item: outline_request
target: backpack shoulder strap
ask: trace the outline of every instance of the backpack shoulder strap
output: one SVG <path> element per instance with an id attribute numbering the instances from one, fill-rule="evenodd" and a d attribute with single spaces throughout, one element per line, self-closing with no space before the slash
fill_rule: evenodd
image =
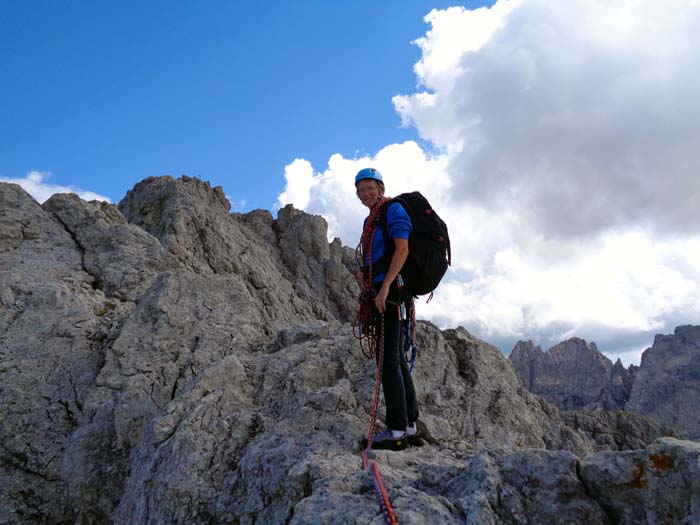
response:
<path id="1" fill-rule="evenodd" d="M 382 226 L 386 233 L 388 224 L 387 221 L 387 217 L 389 206 L 394 203 L 399 203 L 406 212 L 413 225 L 415 219 L 413 213 L 413 211 L 411 207 L 404 197 L 411 195 L 409 194 L 400 194 L 392 199 L 384 205 L 382 210 L 380 214 L 380 219 Z"/>
<path id="2" fill-rule="evenodd" d="M 395 202 L 399 202 L 409 213 L 409 209 L 404 201 L 399 196 L 391 199 L 383 205 L 374 222 L 375 226 L 373 227 L 381 227 L 384 246 L 383 254 L 378 261 L 375 262 L 375 268 L 378 273 L 385 273 L 388 269 L 395 250 L 395 245 L 388 231 L 388 222 L 387 217 L 389 206 Z"/>

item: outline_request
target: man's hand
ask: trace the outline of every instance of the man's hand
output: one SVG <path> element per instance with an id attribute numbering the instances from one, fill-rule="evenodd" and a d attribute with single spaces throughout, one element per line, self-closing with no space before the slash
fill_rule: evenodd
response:
<path id="1" fill-rule="evenodd" d="M 386 300 L 388 296 L 389 292 L 389 287 L 385 282 L 380 289 L 375 299 L 375 305 L 380 314 L 384 313 L 386 309 Z"/>

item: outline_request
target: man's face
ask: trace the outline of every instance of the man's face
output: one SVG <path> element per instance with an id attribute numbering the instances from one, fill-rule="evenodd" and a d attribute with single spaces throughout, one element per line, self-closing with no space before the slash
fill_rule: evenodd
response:
<path id="1" fill-rule="evenodd" d="M 380 196 L 380 191 L 379 186 L 375 180 L 369 179 L 364 179 L 359 182 L 357 186 L 357 194 L 363 205 L 371 209 L 376 203 Z"/>

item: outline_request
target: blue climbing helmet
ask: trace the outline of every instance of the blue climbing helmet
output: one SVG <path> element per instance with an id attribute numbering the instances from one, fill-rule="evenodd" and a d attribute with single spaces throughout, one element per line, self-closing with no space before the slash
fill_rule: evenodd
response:
<path id="1" fill-rule="evenodd" d="M 355 186 L 362 180 L 367 179 L 371 179 L 375 180 L 379 182 L 383 185 L 383 179 L 379 171 L 374 168 L 364 168 L 358 172 L 355 178 Z"/>

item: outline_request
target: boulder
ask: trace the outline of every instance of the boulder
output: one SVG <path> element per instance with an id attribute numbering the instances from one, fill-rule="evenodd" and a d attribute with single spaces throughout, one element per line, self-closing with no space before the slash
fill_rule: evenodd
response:
<path id="1" fill-rule="evenodd" d="M 660 438 L 645 449 L 622 452 L 600 452 L 582 459 L 580 463 L 580 476 L 592 498 L 596 499 L 605 510 L 612 523 L 631 524 L 645 523 L 650 524 L 691 524 L 700 523 L 700 444 L 671 438 Z"/>

